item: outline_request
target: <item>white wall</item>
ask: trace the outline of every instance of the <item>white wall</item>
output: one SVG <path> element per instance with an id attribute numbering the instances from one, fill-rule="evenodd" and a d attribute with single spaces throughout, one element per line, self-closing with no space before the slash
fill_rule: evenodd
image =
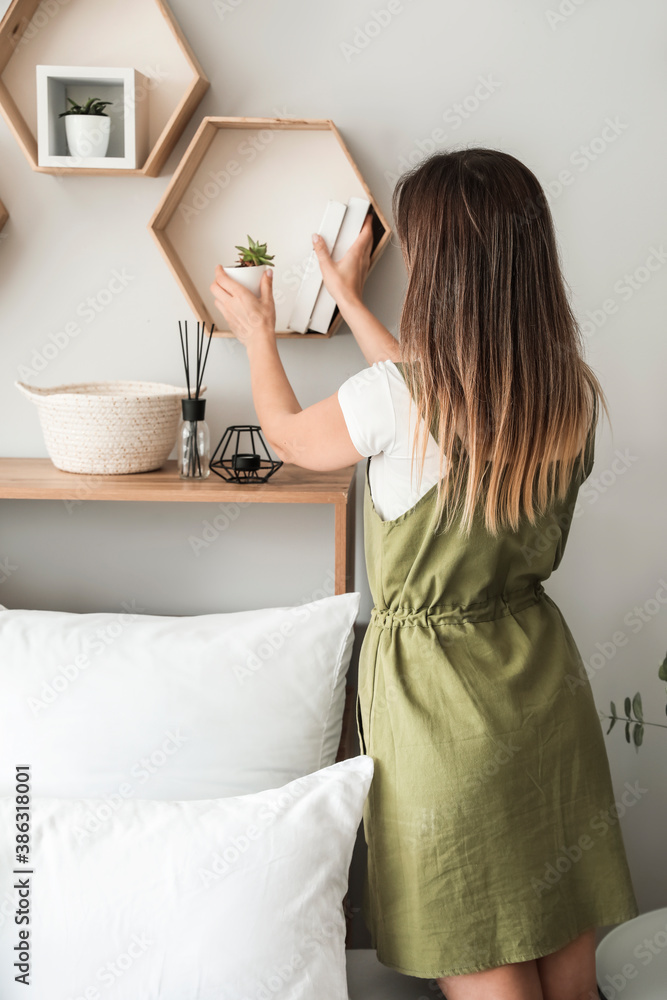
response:
<path id="1" fill-rule="evenodd" d="M 79 317 L 82 331 L 33 381 L 43 385 L 92 379 L 136 378 L 181 382 L 176 320 L 188 316 L 184 302 L 145 226 L 199 120 L 205 114 L 330 117 L 336 122 L 376 196 L 388 215 L 393 175 L 436 145 L 482 144 L 507 150 L 524 160 L 549 187 L 566 273 L 579 317 L 588 323 L 588 358 L 601 377 L 611 404 L 614 434 L 605 426 L 598 440 L 595 472 L 572 529 L 564 565 L 546 587 L 567 618 L 586 661 L 604 647 L 592 681 L 599 707 L 641 691 L 647 720 L 665 725 L 665 686 L 656 675 L 667 646 L 667 587 L 655 598 L 667 575 L 664 521 L 667 345 L 664 336 L 665 257 L 651 258 L 652 271 L 639 271 L 653 252 L 667 248 L 664 109 L 667 8 L 656 0 L 402 0 L 378 30 L 371 25 L 389 1 L 236 0 L 192 4 L 177 0 L 171 5 L 213 84 L 160 178 L 54 177 L 32 172 L 4 122 L 0 122 L 0 194 L 12 215 L 0 241 L 0 341 L 1 347 L 0 454 L 45 455 L 36 413 L 11 384 L 55 333 Z M 68 512 L 61 503 L 4 501 L 0 529 L 0 556 L 16 567 L 0 586 L 0 601 L 9 605 L 78 610 L 113 609 L 132 598 L 149 612 L 199 612 L 302 601 L 328 583 L 333 566 L 331 511 L 321 508 L 249 508 L 198 558 L 188 542 L 218 510 L 210 506 L 83 503 Z M 664 858 L 666 731 L 648 725 L 640 752 L 626 744 L 619 725 L 606 739 L 616 790 L 637 779 L 647 791 L 621 820 L 634 880 L 642 910 L 667 904 Z M 346 328 L 328 342 L 280 341 L 281 356 L 303 407 L 331 393 L 365 362 Z M 216 440 L 228 424 L 254 420 L 245 353 L 236 342 L 214 342 L 207 375 L 210 421 Z M 404 280 L 400 251 L 393 245 L 368 280 L 366 301 L 395 333 Z M 132 277 L 126 289 L 91 322 L 80 321 L 79 305 L 105 287 L 115 269 Z M 362 620 L 367 621 L 371 602 L 364 573 L 359 522 L 357 586 L 363 593 Z M 639 629 L 625 616 L 650 601 Z M 627 466 L 613 465 L 616 450 L 631 456 Z M 622 276 L 637 273 L 636 291 Z M 621 630 L 627 641 L 611 640 Z"/>

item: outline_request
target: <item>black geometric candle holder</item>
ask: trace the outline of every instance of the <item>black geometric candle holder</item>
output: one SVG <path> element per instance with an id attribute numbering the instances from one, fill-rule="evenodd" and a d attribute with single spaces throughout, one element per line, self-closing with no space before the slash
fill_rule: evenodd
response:
<path id="1" fill-rule="evenodd" d="M 209 463 L 210 470 L 225 480 L 243 483 L 266 482 L 270 477 L 284 462 L 270 458 L 267 446 L 262 436 L 260 425 L 233 425 L 228 427 L 213 454 Z"/>

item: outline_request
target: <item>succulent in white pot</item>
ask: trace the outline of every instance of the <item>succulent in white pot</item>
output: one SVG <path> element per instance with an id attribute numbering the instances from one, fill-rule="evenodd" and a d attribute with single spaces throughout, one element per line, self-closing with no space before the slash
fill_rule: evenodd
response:
<path id="1" fill-rule="evenodd" d="M 82 158 L 93 157 L 104 157 L 107 153 L 110 135 L 110 119 L 104 108 L 114 102 L 91 97 L 82 106 L 68 97 L 71 107 L 59 115 L 60 118 L 64 117 L 68 147 L 71 155 Z"/>
<path id="2" fill-rule="evenodd" d="M 235 249 L 239 250 L 239 256 L 236 264 L 222 267 L 224 271 L 232 278 L 259 296 L 261 279 L 267 268 L 274 266 L 272 262 L 275 255 L 267 255 L 267 243 L 261 244 L 255 241 L 248 235 L 248 246 L 235 245 Z"/>

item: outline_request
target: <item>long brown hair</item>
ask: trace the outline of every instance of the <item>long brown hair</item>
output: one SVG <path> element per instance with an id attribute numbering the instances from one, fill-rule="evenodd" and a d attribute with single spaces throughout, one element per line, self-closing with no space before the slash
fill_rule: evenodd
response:
<path id="1" fill-rule="evenodd" d="M 516 158 L 504 152 L 482 148 L 435 153 L 400 177 L 393 192 L 392 204 L 397 233 L 408 271 L 408 283 L 400 319 L 400 351 L 406 379 L 424 422 L 419 465 L 420 481 L 429 432 L 437 415 L 441 473 L 436 497 L 439 522 L 447 505 L 446 530 L 458 516 L 461 530 L 469 534 L 477 504 L 482 501 L 485 526 L 494 536 L 504 526 L 516 531 L 524 514 L 532 525 L 547 511 L 554 498 L 564 498 L 578 459 L 582 469 L 587 433 L 595 434 L 600 402 L 610 417 L 600 382 L 582 356 L 582 337 L 565 289 L 551 214 L 542 187 L 532 172 Z M 419 447 L 419 426 L 416 421 L 412 452 L 412 465 Z M 457 450 L 459 460 L 445 462 Z"/>

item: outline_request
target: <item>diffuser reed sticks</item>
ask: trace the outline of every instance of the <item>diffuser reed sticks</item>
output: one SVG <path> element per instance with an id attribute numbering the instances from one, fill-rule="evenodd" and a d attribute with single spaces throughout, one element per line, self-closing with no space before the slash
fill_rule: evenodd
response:
<path id="1" fill-rule="evenodd" d="M 215 325 L 212 323 L 205 355 L 202 362 L 203 345 L 206 335 L 206 324 L 198 322 L 196 334 L 196 366 L 195 393 L 192 397 L 191 390 L 189 343 L 187 321 L 182 324 L 179 320 L 178 325 L 188 391 L 188 398 L 199 398 L 204 373 Z M 183 331 L 184 324 L 185 334 Z"/>
<path id="2" fill-rule="evenodd" d="M 207 477 L 210 471 L 208 466 L 210 443 L 208 428 L 204 419 L 206 401 L 200 398 L 204 373 L 214 329 L 212 322 L 205 351 L 206 324 L 197 322 L 195 345 L 191 353 L 187 322 L 178 321 L 179 335 L 189 397 L 182 399 L 182 422 L 179 435 L 179 476 L 185 479 L 202 479 Z"/>

